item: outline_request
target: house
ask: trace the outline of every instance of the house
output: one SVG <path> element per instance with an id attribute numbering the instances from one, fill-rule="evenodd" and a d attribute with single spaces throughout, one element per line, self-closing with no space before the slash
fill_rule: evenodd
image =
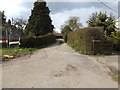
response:
<path id="1" fill-rule="evenodd" d="M 2 41 L 2 43 L 1 42 L 0 45 L 2 44 L 2 48 L 3 47 L 6 48 L 8 44 L 6 43 L 9 42 L 9 46 L 12 47 L 18 47 L 19 42 L 18 42 L 20 39 L 20 32 L 16 27 L 15 25 L 10 25 L 12 24 L 5 23 L 2 27 L 0 31 L 1 31 L 2 34 L 0 36 L 0 41 Z M 4 43 L 3 44 L 3 42 L 4 42 Z"/>
<path id="2" fill-rule="evenodd" d="M 1 31 L 2 29 L 1 33 L 2 31 L 2 38 L 0 38 L 0 39 L 7 40 L 9 38 L 10 41 L 18 41 L 20 37 L 20 32 L 16 27 L 16 26 L 10 24 L 12 23 L 7 23 L 7 21 L 2 27 Z"/>
<path id="3" fill-rule="evenodd" d="M 54 33 L 54 35 L 55 35 L 57 39 L 62 39 L 63 37 L 62 33 Z"/>
<path id="4" fill-rule="evenodd" d="M 117 32 L 118 31 L 120 31 L 120 16 L 116 21 Z"/>

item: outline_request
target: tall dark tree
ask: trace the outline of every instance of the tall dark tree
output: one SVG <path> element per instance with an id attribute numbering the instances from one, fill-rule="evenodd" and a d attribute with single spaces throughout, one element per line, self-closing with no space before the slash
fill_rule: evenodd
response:
<path id="1" fill-rule="evenodd" d="M 40 2 L 36 2 L 34 3 L 34 7 L 32 11 L 30 18 L 29 16 L 28 24 L 26 25 L 25 32 L 26 36 L 27 35 L 31 33 L 36 36 L 44 35 L 48 33 L 53 33 L 53 30 L 54 26 L 52 25 L 52 21 L 49 15 L 50 11 L 48 7 L 46 6 L 46 2 L 44 1 Z"/>
<path id="2" fill-rule="evenodd" d="M 8 22 L 7 22 L 10 27 L 11 25 L 11 21 L 12 20 L 8 19 Z"/>
<path id="3" fill-rule="evenodd" d="M 0 11 L 0 24 L 4 25 L 6 22 L 6 17 L 4 11 Z"/>

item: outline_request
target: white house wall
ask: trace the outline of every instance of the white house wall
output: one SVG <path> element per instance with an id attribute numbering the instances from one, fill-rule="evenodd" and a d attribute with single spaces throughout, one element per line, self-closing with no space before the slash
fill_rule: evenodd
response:
<path id="1" fill-rule="evenodd" d="M 119 17 L 116 21 L 116 26 L 118 29 L 116 30 L 120 31 L 120 19 Z"/>

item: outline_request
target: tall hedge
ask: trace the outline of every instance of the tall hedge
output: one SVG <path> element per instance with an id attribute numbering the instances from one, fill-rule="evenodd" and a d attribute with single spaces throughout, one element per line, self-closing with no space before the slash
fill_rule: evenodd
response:
<path id="1" fill-rule="evenodd" d="M 22 37 L 20 41 L 21 45 L 19 46 L 26 48 L 32 48 L 39 47 L 43 45 L 54 43 L 56 41 L 56 37 L 52 34 L 51 33 L 43 36 L 30 36 Z"/>
<path id="2" fill-rule="evenodd" d="M 103 28 L 99 27 L 87 27 L 89 28 L 85 28 L 78 30 L 77 30 L 73 32 L 68 33 L 67 38 L 68 39 L 67 43 L 75 49 L 80 52 L 84 54 L 93 54 L 104 53 L 108 50 L 110 50 L 109 52 L 111 51 L 112 47 L 112 46 L 111 42 L 107 41 L 103 34 L 104 31 Z M 93 38 L 95 41 L 96 42 L 93 42 Z"/>

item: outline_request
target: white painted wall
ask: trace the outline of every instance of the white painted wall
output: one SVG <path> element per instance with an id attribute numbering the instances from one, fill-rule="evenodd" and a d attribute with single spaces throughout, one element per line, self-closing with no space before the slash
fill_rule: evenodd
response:
<path id="1" fill-rule="evenodd" d="M 116 26 L 118 29 L 119 32 L 120 30 L 120 16 L 116 21 Z"/>

